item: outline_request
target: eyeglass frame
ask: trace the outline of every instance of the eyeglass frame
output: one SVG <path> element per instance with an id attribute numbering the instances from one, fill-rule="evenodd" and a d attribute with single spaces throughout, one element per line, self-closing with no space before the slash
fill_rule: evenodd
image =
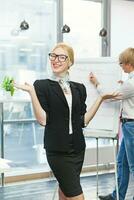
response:
<path id="1" fill-rule="evenodd" d="M 118 63 L 120 64 L 118 65 L 123 66 L 123 63 L 121 62 Z"/>
<path id="2" fill-rule="evenodd" d="M 119 64 L 122 68 L 123 65 L 126 65 L 126 63 L 119 62 Z"/>
<path id="3" fill-rule="evenodd" d="M 130 65 L 132 64 L 126 63 L 119 62 L 121 63 L 118 64 L 122 67 L 124 65 Z"/>
<path id="4" fill-rule="evenodd" d="M 67 55 L 61 54 L 58 55 L 54 53 L 49 53 L 48 55 L 49 57 L 50 62 L 51 61 L 55 61 L 56 59 L 57 57 L 59 62 L 65 62 L 68 57 Z M 62 61 L 58 58 L 60 58 L 60 56 L 64 56 L 66 58 L 64 59 L 66 60 Z M 53 58 L 55 59 L 50 59 L 50 56 L 53 54 L 54 55 Z"/>

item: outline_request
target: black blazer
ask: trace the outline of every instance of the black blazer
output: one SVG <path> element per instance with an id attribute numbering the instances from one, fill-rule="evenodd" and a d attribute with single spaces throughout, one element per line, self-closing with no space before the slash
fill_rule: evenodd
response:
<path id="1" fill-rule="evenodd" d="M 45 111 L 47 115 L 45 130 L 44 139 L 44 147 L 45 147 L 47 151 L 61 151 L 65 152 L 69 151 L 69 107 L 63 92 L 58 82 L 47 79 L 43 80 L 36 80 L 34 83 L 35 90 L 40 103 L 42 107 Z M 74 82 L 70 82 L 70 85 L 72 93 L 72 119 L 73 139 L 73 143 L 75 151 L 78 152 L 84 149 L 85 147 L 85 141 L 82 128 L 84 127 L 84 115 L 86 111 L 86 106 L 85 102 L 86 98 L 86 90 L 84 85 L 79 83 Z"/>

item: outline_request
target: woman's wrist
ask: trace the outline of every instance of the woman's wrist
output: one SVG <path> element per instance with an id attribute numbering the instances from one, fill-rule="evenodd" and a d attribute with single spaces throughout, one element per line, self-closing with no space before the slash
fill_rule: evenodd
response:
<path id="1" fill-rule="evenodd" d="M 30 95 L 35 94 L 35 90 L 34 86 L 31 86 L 30 91 L 29 89 L 29 93 Z"/>
<path id="2" fill-rule="evenodd" d="M 99 100 L 101 104 L 102 103 L 104 99 L 103 100 L 103 96 L 100 95 L 98 98 L 98 102 Z"/>

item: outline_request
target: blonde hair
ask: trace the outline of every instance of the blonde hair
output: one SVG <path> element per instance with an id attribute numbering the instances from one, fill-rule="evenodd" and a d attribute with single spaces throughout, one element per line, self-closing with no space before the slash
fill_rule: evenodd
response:
<path id="1" fill-rule="evenodd" d="M 134 68 L 134 48 L 128 47 L 130 48 L 125 49 L 119 56 L 119 62 L 125 64 L 129 64 L 133 66 Z"/>
<path id="2" fill-rule="evenodd" d="M 63 43 L 58 43 L 53 49 L 53 51 L 58 48 L 62 48 L 64 50 L 68 53 L 69 59 L 71 63 L 71 67 L 74 63 L 74 52 L 72 47 L 67 44 Z"/>

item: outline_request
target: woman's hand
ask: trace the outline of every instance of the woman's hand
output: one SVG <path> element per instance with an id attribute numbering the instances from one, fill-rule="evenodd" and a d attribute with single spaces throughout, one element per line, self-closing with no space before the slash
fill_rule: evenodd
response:
<path id="1" fill-rule="evenodd" d="M 110 94 L 105 94 L 101 96 L 102 98 L 102 100 L 111 99 L 117 99 L 121 97 L 122 95 L 122 94 L 118 92 L 114 92 Z"/>
<path id="2" fill-rule="evenodd" d="M 34 91 L 34 86 L 27 83 L 23 84 L 20 84 L 14 83 L 14 85 L 17 89 L 21 89 L 22 90 L 30 93 L 33 89 Z"/>

